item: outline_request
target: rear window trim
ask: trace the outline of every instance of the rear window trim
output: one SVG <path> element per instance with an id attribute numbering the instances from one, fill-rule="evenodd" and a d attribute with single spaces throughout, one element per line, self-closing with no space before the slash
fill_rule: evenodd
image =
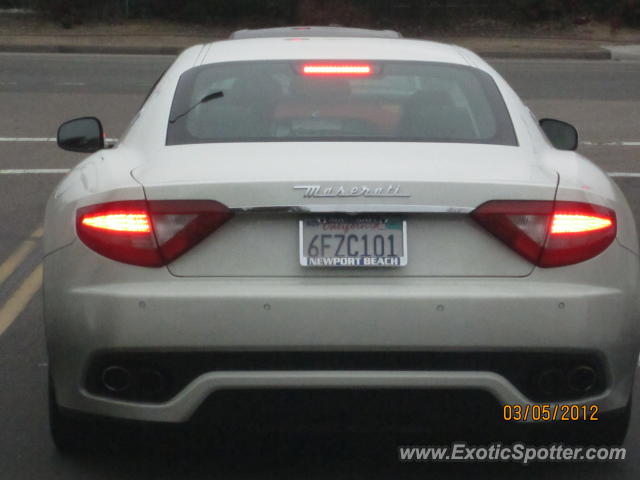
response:
<path id="1" fill-rule="evenodd" d="M 422 138 L 392 137 L 298 137 L 290 138 L 282 137 L 278 138 L 270 137 L 239 137 L 232 139 L 197 139 L 193 138 L 187 142 L 171 141 L 171 134 L 172 125 L 168 120 L 166 127 L 165 146 L 176 146 L 210 144 L 252 143 L 398 143 L 453 144 L 487 145 L 511 147 L 519 147 L 520 143 L 510 110 L 502 92 L 491 74 L 479 68 L 469 65 L 431 61 L 375 59 L 333 59 L 334 62 L 366 62 L 383 64 L 392 62 L 396 63 L 440 66 L 469 71 L 482 78 L 495 89 L 496 96 L 495 100 L 503 111 L 505 116 L 504 120 L 496 116 L 497 130 L 505 136 L 511 136 L 512 142 L 500 142 L 495 139 L 499 134 L 488 140 L 470 140 L 458 139 L 454 141 L 447 139 L 426 140 Z M 309 61 L 320 62 L 328 60 L 322 59 L 291 58 L 286 59 L 251 60 L 231 61 L 209 63 L 192 67 L 181 74 L 174 91 L 169 116 L 169 120 L 181 112 L 184 105 L 189 105 L 190 101 L 184 101 L 187 93 L 191 93 L 191 88 L 181 88 L 184 81 L 191 81 L 191 87 L 199 72 L 217 66 L 252 64 L 261 63 L 297 63 Z M 485 83 L 481 81 L 481 87 L 485 88 Z M 490 101 L 492 111 L 495 105 Z M 507 124 L 501 126 L 501 119 Z"/>

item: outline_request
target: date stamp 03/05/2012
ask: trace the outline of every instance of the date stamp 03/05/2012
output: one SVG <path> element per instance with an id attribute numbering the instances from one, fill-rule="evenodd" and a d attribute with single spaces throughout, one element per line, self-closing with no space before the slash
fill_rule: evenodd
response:
<path id="1" fill-rule="evenodd" d="M 513 422 L 522 422 L 531 421 L 535 422 L 558 421 L 564 422 L 573 421 L 598 421 L 599 406 L 595 405 L 557 404 L 507 404 L 503 406 L 503 420 Z"/>

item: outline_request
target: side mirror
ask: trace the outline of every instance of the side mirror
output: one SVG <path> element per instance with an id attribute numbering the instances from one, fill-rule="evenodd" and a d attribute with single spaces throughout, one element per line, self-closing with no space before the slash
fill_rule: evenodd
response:
<path id="1" fill-rule="evenodd" d="M 57 143 L 59 147 L 65 150 L 84 153 L 93 153 L 104 148 L 105 144 L 102 124 L 97 118 L 91 117 L 84 117 L 65 122 L 59 128 L 57 134 Z"/>
<path id="2" fill-rule="evenodd" d="M 553 119 L 543 119 L 539 122 L 542 129 L 553 146 L 559 150 L 574 151 L 578 148 L 578 133 L 575 127 L 568 123 Z"/>

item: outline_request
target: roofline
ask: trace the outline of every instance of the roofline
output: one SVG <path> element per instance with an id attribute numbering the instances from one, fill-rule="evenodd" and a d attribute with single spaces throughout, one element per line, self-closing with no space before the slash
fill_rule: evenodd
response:
<path id="1" fill-rule="evenodd" d="M 256 29 L 246 29 L 235 31 L 228 37 L 232 40 L 266 38 L 316 37 L 335 38 L 381 38 L 394 39 L 403 38 L 399 32 L 391 30 L 380 30 L 334 26 L 290 26 L 283 27 Z"/>

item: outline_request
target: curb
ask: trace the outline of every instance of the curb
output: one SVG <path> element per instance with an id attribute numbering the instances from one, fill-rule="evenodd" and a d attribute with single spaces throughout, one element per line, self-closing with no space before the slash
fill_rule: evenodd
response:
<path id="1" fill-rule="evenodd" d="M 639 43 L 634 45 L 617 46 L 613 45 L 605 45 L 604 48 L 611 52 L 612 60 L 621 61 L 633 61 L 635 62 L 640 61 L 640 47 Z"/>
<path id="2" fill-rule="evenodd" d="M 77 54 L 104 54 L 127 55 L 177 55 L 187 47 L 152 47 L 106 46 L 86 45 L 88 46 L 60 45 L 0 45 L 0 52 L 5 53 L 44 53 Z"/>
<path id="3" fill-rule="evenodd" d="M 187 47 L 172 46 L 162 47 L 143 46 L 139 47 L 133 46 L 110 46 L 88 45 L 0 45 L 0 52 L 5 53 L 55 53 L 78 54 L 104 54 L 127 55 L 177 55 Z M 612 60 L 611 50 L 560 50 L 556 51 L 540 50 L 523 51 L 505 50 L 481 50 L 473 50 L 481 56 L 489 58 L 506 59 L 567 59 L 590 60 Z"/>

